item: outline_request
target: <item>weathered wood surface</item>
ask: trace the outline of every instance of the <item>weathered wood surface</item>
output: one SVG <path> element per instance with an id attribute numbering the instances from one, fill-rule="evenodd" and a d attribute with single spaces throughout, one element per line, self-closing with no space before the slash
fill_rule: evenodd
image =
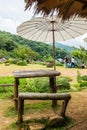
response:
<path id="1" fill-rule="evenodd" d="M 57 93 L 19 93 L 19 99 L 22 99 L 27 100 L 28 99 L 33 100 L 37 99 L 35 100 L 52 100 L 54 99 L 57 100 L 55 99 L 60 100 L 67 100 L 71 98 L 70 94 L 68 93 L 59 93 L 61 94 Z"/>
<path id="2" fill-rule="evenodd" d="M 23 121 L 24 109 L 24 100 L 63 100 L 61 114 L 62 117 L 65 117 L 65 114 L 68 103 L 71 98 L 71 95 L 68 93 L 60 93 L 62 94 L 56 93 L 19 93 L 18 102 L 19 103 L 18 106 L 18 118 L 19 130 L 20 130 L 20 125 Z"/>
<path id="3" fill-rule="evenodd" d="M 58 76 L 60 75 L 60 72 L 59 71 L 51 70 L 37 70 L 31 71 L 28 70 L 24 71 L 14 71 L 13 74 L 15 78 L 25 78 L 29 77 L 27 78 L 38 77 L 45 77 Z"/>
<path id="4" fill-rule="evenodd" d="M 19 80 L 20 79 L 16 78 L 14 80 L 14 100 L 15 110 L 17 110 L 18 106 L 18 90 Z"/>
<path id="5" fill-rule="evenodd" d="M 49 78 L 49 82 L 50 86 L 49 84 L 52 93 L 56 93 L 57 90 L 56 83 L 54 80 L 57 78 L 55 77 L 60 75 L 60 72 L 55 70 L 35 70 L 31 71 L 27 70 L 22 70 L 24 71 L 14 71 L 13 75 L 14 75 L 15 80 L 14 83 L 15 81 L 14 86 L 14 101 L 16 111 L 18 108 L 18 100 L 17 102 L 18 96 L 18 91 L 19 79 L 22 78 L 31 78 L 44 77 L 48 77 Z M 53 106 L 56 105 L 56 100 L 54 101 L 52 101 Z"/>
<path id="6" fill-rule="evenodd" d="M 14 86 L 14 84 L 0 84 L 0 87 L 5 87 Z"/>

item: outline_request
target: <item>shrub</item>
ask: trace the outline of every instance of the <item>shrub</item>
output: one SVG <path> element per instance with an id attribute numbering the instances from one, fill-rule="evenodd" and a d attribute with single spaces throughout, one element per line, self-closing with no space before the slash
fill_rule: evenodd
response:
<path id="1" fill-rule="evenodd" d="M 18 64 L 16 63 L 20 60 L 16 59 L 9 59 L 9 63 L 12 64 Z"/>
<path id="2" fill-rule="evenodd" d="M 60 62 L 58 62 L 57 61 L 56 66 L 63 66 L 65 65 Z"/>
<path id="3" fill-rule="evenodd" d="M 87 87 L 87 81 L 81 81 L 80 83 L 80 87 Z"/>
<path id="4" fill-rule="evenodd" d="M 59 77 L 56 82 L 57 82 L 57 86 L 61 86 L 60 89 L 70 89 L 70 84 L 66 78 L 60 77 Z"/>
<path id="5" fill-rule="evenodd" d="M 81 80 L 87 81 L 87 75 L 83 75 L 85 76 L 81 76 Z"/>
<path id="6" fill-rule="evenodd" d="M 81 76 L 81 75 L 78 70 L 77 75 L 77 82 L 78 82 L 80 87 L 87 87 L 87 75 Z"/>
<path id="7" fill-rule="evenodd" d="M 48 86 L 49 86 L 49 84 L 47 78 L 35 78 L 33 79 L 32 77 L 31 79 L 27 79 L 26 90 L 32 92 L 49 92 L 49 90 L 50 90 Z"/>
<path id="8" fill-rule="evenodd" d="M 26 66 L 27 64 L 28 63 L 24 60 L 25 61 L 19 61 L 18 60 L 17 65 L 23 66 Z"/>

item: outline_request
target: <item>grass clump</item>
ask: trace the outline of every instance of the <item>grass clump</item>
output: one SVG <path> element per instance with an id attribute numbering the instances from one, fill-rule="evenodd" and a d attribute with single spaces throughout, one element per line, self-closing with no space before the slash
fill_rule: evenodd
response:
<path id="1" fill-rule="evenodd" d="M 87 75 L 83 75 L 82 77 L 79 71 L 77 71 L 77 81 L 79 85 L 80 88 L 87 88 Z"/>

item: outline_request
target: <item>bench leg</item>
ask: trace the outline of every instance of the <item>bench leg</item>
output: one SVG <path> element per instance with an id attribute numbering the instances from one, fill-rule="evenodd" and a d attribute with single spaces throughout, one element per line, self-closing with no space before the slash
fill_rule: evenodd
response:
<path id="1" fill-rule="evenodd" d="M 14 100 L 15 110 L 18 110 L 18 91 L 19 79 L 15 78 L 14 89 Z"/>
<path id="2" fill-rule="evenodd" d="M 20 128 L 23 121 L 24 108 L 24 100 L 20 99 L 19 99 L 18 103 L 19 101 L 18 112 L 18 123 L 19 127 Z M 19 130 L 20 130 L 21 129 L 19 129 Z"/>
<path id="3" fill-rule="evenodd" d="M 62 104 L 62 108 L 61 115 L 63 117 L 65 117 L 65 114 L 66 110 L 69 100 L 65 100 Z"/>
<path id="4" fill-rule="evenodd" d="M 56 93 L 57 92 L 56 83 L 56 77 L 50 77 L 50 83 L 51 93 Z M 55 107 L 57 104 L 57 100 L 52 100 L 52 107 Z"/>

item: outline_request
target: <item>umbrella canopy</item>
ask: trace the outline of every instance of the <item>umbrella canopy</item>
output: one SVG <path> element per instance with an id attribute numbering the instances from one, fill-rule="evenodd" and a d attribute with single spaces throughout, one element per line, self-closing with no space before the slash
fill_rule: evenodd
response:
<path id="1" fill-rule="evenodd" d="M 60 17 L 61 15 L 63 20 L 68 19 L 72 16 L 74 15 L 78 15 L 82 17 L 86 17 L 87 19 L 87 0 L 55 0 L 57 1 L 53 0 L 25 0 L 26 4 L 25 9 L 31 8 L 30 7 L 34 4 L 34 8 L 36 14 L 37 12 L 37 14 L 41 12 L 43 15 L 53 14 L 56 10 L 57 11 L 57 15 L 58 14 Z"/>
<path id="2" fill-rule="evenodd" d="M 83 41 L 87 43 L 87 38 L 82 39 L 85 40 Z"/>
<path id="3" fill-rule="evenodd" d="M 17 33 L 21 36 L 27 39 L 35 41 L 50 42 L 52 43 L 53 41 L 53 48 L 54 64 L 54 70 L 55 68 L 55 41 L 58 42 L 56 41 L 61 41 L 68 40 L 72 38 L 74 38 L 83 34 L 87 32 L 87 23 L 85 17 L 84 19 L 80 18 L 78 18 L 67 20 L 64 22 L 59 18 L 55 16 L 50 16 L 48 17 L 42 17 L 32 18 L 32 19 L 21 24 L 17 29 Z"/>

